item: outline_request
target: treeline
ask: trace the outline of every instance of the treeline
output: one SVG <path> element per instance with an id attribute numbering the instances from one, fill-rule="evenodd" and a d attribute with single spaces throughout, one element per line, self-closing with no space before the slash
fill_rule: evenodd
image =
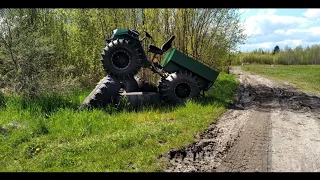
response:
<path id="1" fill-rule="evenodd" d="M 320 64 L 320 45 L 314 45 L 310 46 L 306 46 L 308 47 L 304 48 L 301 46 L 297 46 L 297 47 L 293 49 L 287 46 L 282 50 L 280 48 L 279 51 L 265 51 L 261 49 L 254 50 L 253 52 L 247 53 L 241 53 L 237 54 L 236 58 L 234 59 L 233 64 L 249 63 L 266 64 L 270 64 L 293 65 L 313 65 Z"/>
<path id="2" fill-rule="evenodd" d="M 105 74 L 102 68 L 101 60 L 101 53 L 106 44 L 105 39 L 109 37 L 114 29 L 135 29 L 142 33 L 144 29 L 153 36 L 155 45 L 160 47 L 172 34 L 176 36 L 173 47 L 210 66 L 225 70 L 230 63 L 231 57 L 229 52 L 237 48 L 238 44 L 243 43 L 246 38 L 243 32 L 244 30 L 240 22 L 240 15 L 237 9 L 145 9 L 134 8 L 130 9 L 0 9 L 0 87 L 8 92 L 22 93 L 29 97 L 34 97 L 43 91 L 62 91 L 77 87 L 90 88 L 100 80 Z M 145 69 L 144 75 L 154 81 L 156 77 Z"/>

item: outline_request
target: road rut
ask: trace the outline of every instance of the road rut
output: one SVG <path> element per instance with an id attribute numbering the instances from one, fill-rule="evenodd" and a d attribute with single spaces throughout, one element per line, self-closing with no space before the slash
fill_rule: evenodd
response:
<path id="1" fill-rule="evenodd" d="M 242 71 L 238 68 L 233 68 L 232 73 L 236 74 L 239 81 L 239 86 L 237 92 L 237 99 L 234 104 L 229 105 L 230 109 L 205 131 L 199 140 L 182 149 L 172 150 L 165 157 L 170 159 L 170 165 L 164 170 L 167 172 L 320 172 L 320 97 L 316 94 L 306 94 L 296 89 L 292 84 L 284 82 L 277 82 L 257 75 Z"/>

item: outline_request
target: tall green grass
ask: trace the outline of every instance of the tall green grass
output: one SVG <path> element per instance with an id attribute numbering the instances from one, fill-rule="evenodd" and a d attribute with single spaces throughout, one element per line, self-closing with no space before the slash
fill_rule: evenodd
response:
<path id="1" fill-rule="evenodd" d="M 164 154 L 170 149 L 185 146 L 195 140 L 197 134 L 202 132 L 222 114 L 226 111 L 225 104 L 232 101 L 237 84 L 234 75 L 221 73 L 211 89 L 207 92 L 205 97 L 192 101 L 188 101 L 185 105 L 175 106 L 165 106 L 143 107 L 136 111 L 130 111 L 125 109 L 109 111 L 96 109 L 92 111 L 77 111 L 78 106 L 91 91 L 78 91 L 72 94 L 43 95 L 39 100 L 27 100 L 17 96 L 5 96 L 5 107 L 0 109 L 0 172 L 79 172 L 83 171 L 90 172 L 147 172 L 162 171 L 168 160 L 156 158 L 160 155 Z"/>
<path id="2" fill-rule="evenodd" d="M 272 65 L 274 66 L 267 65 L 263 65 L 251 64 L 253 65 L 248 65 L 242 66 L 240 67 L 244 70 L 249 71 L 260 74 L 267 77 L 270 77 L 276 80 L 285 81 L 296 85 L 296 87 L 306 92 L 313 92 L 320 93 L 320 65 Z"/>

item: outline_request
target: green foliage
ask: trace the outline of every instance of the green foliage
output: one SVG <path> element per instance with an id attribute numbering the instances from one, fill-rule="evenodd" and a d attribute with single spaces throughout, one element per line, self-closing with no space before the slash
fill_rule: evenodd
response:
<path id="1" fill-rule="evenodd" d="M 0 42 L 0 50 L 3 54 L 2 59 L 3 65 L 0 70 L 0 78 L 6 83 L 2 86 L 6 87 L 9 92 L 14 92 L 21 93 L 26 97 L 34 98 L 38 96 L 41 91 L 45 91 L 53 88 L 55 79 L 55 72 L 52 66 L 55 61 L 55 57 L 54 46 L 49 35 L 47 35 L 47 27 L 39 19 L 46 20 L 48 10 L 26 9 L 5 9 L 1 17 L 3 21 L 0 26 L 0 33 L 1 37 Z M 49 85 L 47 81 L 52 81 Z"/>
<path id="2" fill-rule="evenodd" d="M 243 54 L 242 57 L 242 62 L 251 64 L 252 63 L 258 63 L 258 62 L 262 64 L 273 64 L 274 60 L 274 56 L 273 56 L 269 54 L 257 54 L 249 53 L 247 54 Z"/>
<path id="3" fill-rule="evenodd" d="M 318 65 L 272 65 L 274 66 L 266 65 L 246 65 L 241 67 L 244 68 L 242 69 L 249 71 L 260 74 L 279 80 L 285 81 L 296 85 L 296 87 L 302 89 L 303 91 L 320 93 L 320 66 Z"/>
<path id="4" fill-rule="evenodd" d="M 159 9 L 134 8 L 130 9 L 52 9 L 40 9 L 34 8 L 22 9 L 2 9 L 0 16 L 1 21 L 0 28 L 0 88 L 7 88 L 8 92 L 23 93 L 26 97 L 35 98 L 43 92 L 52 91 L 62 91 L 80 87 L 91 88 L 105 75 L 100 60 L 102 51 L 105 46 L 105 39 L 110 37 L 113 29 L 135 29 L 139 31 L 146 30 L 154 37 L 154 42 L 145 42 L 145 49 L 149 43 L 161 46 L 173 33 L 176 37 L 173 46 L 181 51 L 210 66 L 218 68 L 224 71 L 229 64 L 231 59 L 230 52 L 246 39 L 240 20 L 240 15 L 237 9 Z M 146 68 L 139 73 L 146 79 L 153 82 L 157 81 L 159 77 Z"/>
<path id="5" fill-rule="evenodd" d="M 160 155 L 165 155 L 170 149 L 185 146 L 195 140 L 195 135 L 201 133 L 219 116 L 226 111 L 225 105 L 233 99 L 237 83 L 234 75 L 221 73 L 218 77 L 213 88 L 208 91 L 201 101 L 189 101 L 185 104 L 174 108 L 166 107 L 162 108 L 148 107 L 136 112 L 130 112 L 123 109 L 110 114 L 102 110 L 84 111 L 79 112 L 74 109 L 73 103 L 81 102 L 90 91 L 77 91 L 64 97 L 57 95 L 48 95 L 44 98 L 35 100 L 25 100 L 18 96 L 9 96 L 6 108 L 0 110 L 0 172 L 147 172 L 162 171 L 168 161 L 156 158 Z M 63 101 L 61 99 L 69 99 L 71 103 Z"/>
<path id="6" fill-rule="evenodd" d="M 320 64 L 320 45 L 312 45 L 311 47 L 307 46 L 308 47 L 304 48 L 301 46 L 297 46 L 296 48 L 292 49 L 291 48 L 287 46 L 282 50 L 276 51 L 277 45 L 272 53 L 271 53 L 267 51 L 266 52 L 260 49 L 255 50 L 252 52 L 237 54 L 237 58 L 233 59 L 233 64 L 249 63 L 264 64 L 270 64 L 293 65 L 303 65 L 314 64 L 312 65 Z M 276 52 L 278 53 L 273 53 Z"/>

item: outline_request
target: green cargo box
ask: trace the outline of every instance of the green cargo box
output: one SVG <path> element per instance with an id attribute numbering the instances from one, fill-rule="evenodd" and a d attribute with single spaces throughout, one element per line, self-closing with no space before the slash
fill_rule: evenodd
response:
<path id="1" fill-rule="evenodd" d="M 209 67 L 190 57 L 175 49 L 171 50 L 173 51 L 168 52 L 161 63 L 161 65 L 164 69 L 166 71 L 172 73 L 172 72 L 176 72 L 182 69 L 183 68 L 188 70 L 209 81 L 211 85 L 212 85 L 217 78 L 220 72 L 219 70 L 210 68 Z"/>

